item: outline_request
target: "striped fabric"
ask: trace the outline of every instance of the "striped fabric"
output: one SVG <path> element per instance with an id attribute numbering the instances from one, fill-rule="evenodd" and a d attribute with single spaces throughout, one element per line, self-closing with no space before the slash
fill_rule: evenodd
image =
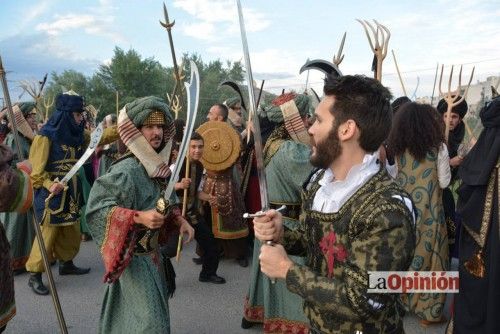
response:
<path id="1" fill-rule="evenodd" d="M 294 141 L 303 143 L 311 146 L 310 137 L 305 127 L 294 100 L 291 100 L 279 105 L 283 115 L 285 127 L 287 131 L 291 137 Z"/>
<path id="2" fill-rule="evenodd" d="M 128 116 L 126 110 L 126 106 L 119 112 L 118 123 L 118 132 L 121 139 L 127 147 L 140 161 L 146 170 L 150 178 L 165 178 L 170 176 L 171 172 L 168 165 L 173 136 L 175 129 L 172 124 L 168 127 L 164 127 L 164 140 L 168 140 L 167 144 L 163 150 L 159 153 L 154 150 Z"/>
<path id="3" fill-rule="evenodd" d="M 13 110 L 15 122 L 17 129 L 21 134 L 32 141 L 34 137 L 34 133 L 33 131 L 24 117 L 18 105 L 14 105 L 16 106 L 13 106 Z"/>

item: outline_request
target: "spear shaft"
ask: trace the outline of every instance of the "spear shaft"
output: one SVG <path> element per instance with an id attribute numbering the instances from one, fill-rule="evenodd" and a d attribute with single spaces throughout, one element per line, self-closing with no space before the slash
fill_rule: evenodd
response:
<path id="1" fill-rule="evenodd" d="M 432 94 L 430 104 L 433 105 L 433 101 L 435 90 L 437 77 L 438 73 L 439 63 L 437 63 L 436 68 L 434 81 Z"/>
<path id="2" fill-rule="evenodd" d="M 59 324 L 61 333 L 66 334 L 68 333 L 57 292 L 52 274 L 51 269 L 43 239 L 42 234 L 38 220 L 32 206 L 29 210 L 33 218 L 32 221 L 36 236 L 47 275 L 51 294 Z M 24 155 L 21 149 L 19 136 L 13 111 L 5 75 L 6 73 L 3 67 L 2 61 L 0 56 L 0 74 L 4 97 L 7 108 L 7 114 L 12 127 L 16 149 L 17 150 L 18 160 L 21 161 L 25 159 Z"/>

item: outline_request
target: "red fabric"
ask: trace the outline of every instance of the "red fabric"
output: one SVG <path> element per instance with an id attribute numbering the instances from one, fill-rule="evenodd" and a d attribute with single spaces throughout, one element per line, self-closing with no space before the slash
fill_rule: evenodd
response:
<path id="1" fill-rule="evenodd" d="M 249 304 L 249 300 L 248 295 L 245 299 L 244 310 L 244 318 L 249 321 L 263 323 L 264 319 L 264 307 L 261 305 L 257 305 L 253 306 Z"/>
<path id="2" fill-rule="evenodd" d="M 285 319 L 279 318 L 273 318 L 271 319 L 265 319 L 263 327 L 266 334 L 277 333 L 304 334 L 309 333 L 309 328 L 306 324 Z"/>
<path id="3" fill-rule="evenodd" d="M 176 220 L 178 216 L 182 216 L 181 211 L 178 207 L 174 207 L 170 212 L 168 216 L 165 217 L 165 221 L 164 225 L 160 228 L 159 232 L 158 241 L 159 245 L 164 245 L 168 243 L 169 238 L 175 231 L 179 232 L 179 227 L 175 224 L 175 220 Z"/>
<path id="4" fill-rule="evenodd" d="M 342 244 L 336 244 L 336 236 L 335 232 L 331 231 L 323 237 L 319 244 L 320 248 L 327 260 L 328 270 L 328 277 L 331 278 L 333 273 L 334 267 L 334 261 L 337 260 L 343 263 L 347 257 L 347 252 L 345 248 Z"/>
<path id="5" fill-rule="evenodd" d="M 105 267 L 105 271 L 104 282 L 111 283 L 117 280 L 128 265 L 132 259 L 134 248 L 136 241 L 136 236 L 134 232 L 134 222 L 133 218 L 136 211 L 120 207 L 116 207 L 108 218 L 104 240 L 101 251 Z"/>

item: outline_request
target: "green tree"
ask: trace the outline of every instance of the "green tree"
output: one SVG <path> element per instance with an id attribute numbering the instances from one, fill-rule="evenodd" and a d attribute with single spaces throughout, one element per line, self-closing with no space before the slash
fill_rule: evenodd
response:
<path id="1" fill-rule="evenodd" d="M 119 108 L 139 97 L 154 95 L 167 100 L 167 93 L 172 94 L 175 83 L 173 67 L 166 68 L 153 58 L 142 59 L 138 52 L 132 49 L 125 51 L 116 46 L 110 64 L 100 65 L 98 69 L 92 76 L 88 77 L 74 70 L 67 70 L 61 74 L 53 73 L 45 94 L 54 95 L 70 89 L 85 97 L 87 103 L 92 104 L 99 111 L 97 121 L 102 120 L 106 114 L 116 114 L 116 93 L 119 93 Z M 205 63 L 199 54 L 184 54 L 182 60 L 185 76 L 180 86 L 181 97 L 179 101 L 182 107 L 179 117 L 185 119 L 186 94 L 183 82 L 189 82 L 190 71 L 189 64 L 191 60 L 197 64 L 200 76 L 200 97 L 197 120 L 198 124 L 205 121 L 209 108 L 216 103 L 222 103 L 228 98 L 236 96 L 235 92 L 227 87 L 219 88 L 220 83 L 226 80 L 231 80 L 239 84 L 243 82 L 243 68 L 241 62 L 236 62 L 216 60 Z"/>
<path id="2" fill-rule="evenodd" d="M 210 107 L 217 103 L 222 103 L 227 99 L 237 95 L 232 89 L 225 87 L 219 88 L 220 83 L 226 80 L 231 80 L 241 85 L 243 78 L 243 68 L 240 62 L 226 61 L 225 65 L 221 60 L 215 60 L 208 63 L 204 63 L 200 55 L 196 54 L 183 54 L 183 63 L 188 65 L 191 60 L 197 64 L 200 75 L 200 96 L 197 121 L 196 122 L 198 125 L 205 121 Z M 190 74 L 190 69 L 186 67 L 186 72 Z M 189 80 L 187 75 L 185 80 Z"/>
<path id="3" fill-rule="evenodd" d="M 137 98 L 146 96 L 153 95 L 165 98 L 168 84 L 174 79 L 168 76 L 166 69 L 157 61 L 152 58 L 147 58 L 143 60 L 136 50 L 131 49 L 126 52 L 119 47 L 115 47 L 114 54 L 109 65 L 101 65 L 96 74 L 108 89 L 115 92 L 119 92 L 121 106 Z"/>
<path id="4" fill-rule="evenodd" d="M 59 74 L 55 72 L 51 72 L 51 78 L 47 86 L 44 90 L 44 97 L 49 98 L 55 98 L 59 94 L 72 90 L 78 94 L 83 96 L 87 96 L 91 90 L 88 78 L 83 74 L 77 71 L 73 70 L 66 70 Z M 48 115 L 50 116 L 55 108 L 55 103 L 49 110 Z"/>

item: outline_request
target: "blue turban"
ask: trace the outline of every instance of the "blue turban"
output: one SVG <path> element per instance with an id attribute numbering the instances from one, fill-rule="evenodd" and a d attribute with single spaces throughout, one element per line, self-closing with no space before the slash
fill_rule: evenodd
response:
<path id="1" fill-rule="evenodd" d="M 83 108 L 84 104 L 81 96 L 66 94 L 59 94 L 56 99 L 56 109 L 47 122 L 40 131 L 40 134 L 47 137 L 52 141 L 74 147 L 82 145 L 84 140 L 84 120 L 81 124 L 77 124 L 73 116 L 73 112 L 83 112 Z"/>

